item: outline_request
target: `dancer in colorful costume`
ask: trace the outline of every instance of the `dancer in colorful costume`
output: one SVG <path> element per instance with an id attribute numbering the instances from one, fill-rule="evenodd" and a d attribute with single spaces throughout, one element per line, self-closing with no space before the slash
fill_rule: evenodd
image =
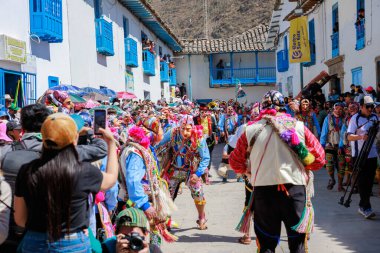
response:
<path id="1" fill-rule="evenodd" d="M 333 112 L 328 114 L 324 121 L 320 141 L 321 145 L 325 148 L 327 164 L 326 163 L 326 168 L 330 177 L 327 187 L 328 190 L 332 190 L 336 183 L 334 175 L 335 169 L 336 164 L 338 164 L 338 191 L 343 191 L 343 180 L 345 172 L 345 156 L 343 152 L 339 152 L 339 148 L 338 147 L 340 139 L 340 133 L 344 122 L 343 111 L 344 107 L 342 103 L 336 103 L 333 108 Z"/>
<path id="2" fill-rule="evenodd" d="M 226 141 L 227 143 L 229 135 L 233 135 L 239 125 L 238 116 L 231 105 L 227 107 L 227 111 L 225 114 L 221 114 L 220 116 L 218 125 L 221 135 Z"/>
<path id="3" fill-rule="evenodd" d="M 236 148 L 231 154 L 229 159 L 231 167 L 237 172 L 247 174 L 254 189 L 254 196 L 250 200 L 246 211 L 239 225 L 241 232 L 247 232 L 253 210 L 254 214 L 254 225 L 259 252 L 275 252 L 276 247 L 280 240 L 281 230 L 281 222 L 283 221 L 287 230 L 290 252 L 305 252 L 306 234 L 311 232 L 313 225 L 313 209 L 310 199 L 313 194 L 312 187 L 312 174 L 309 170 L 316 170 L 324 166 L 324 151 L 317 139 L 303 123 L 284 113 L 285 107 L 283 95 L 277 91 L 270 91 L 263 97 L 262 110 L 258 118 L 247 126 L 245 133 L 239 138 Z M 249 155 L 249 165 L 245 162 Z"/>
<path id="4" fill-rule="evenodd" d="M 125 146 L 120 156 L 121 172 L 121 191 L 126 190 L 126 196 L 119 196 L 131 203 L 132 202 L 135 207 L 140 209 L 144 212 L 151 224 L 152 229 L 151 238 L 151 244 L 161 245 L 161 236 L 168 242 L 172 242 L 178 239 L 167 231 L 165 223 L 168 218 L 176 208 L 170 196 L 166 182 L 160 178 L 159 171 L 158 162 L 153 148 L 150 144 L 150 139 L 147 135 L 146 130 L 140 127 L 134 126 L 129 131 L 129 141 Z M 159 142 L 162 138 L 162 130 L 158 126 L 158 131 L 153 133 L 155 136 L 154 140 Z"/>
<path id="5" fill-rule="evenodd" d="M 165 134 L 163 140 L 155 148 L 161 148 L 166 145 L 170 149 L 166 153 L 170 158 L 166 164 L 162 164 L 163 168 L 163 177 L 168 181 L 170 193 L 173 200 L 176 198 L 181 183 L 184 181 L 190 190 L 198 212 L 198 217 L 197 224 L 201 230 L 207 229 L 206 223 L 205 210 L 206 201 L 204 195 L 203 186 L 201 178 L 210 162 L 210 157 L 206 142 L 202 137 L 202 130 L 194 126 L 193 116 L 188 115 L 183 115 L 179 122 L 179 126 L 170 130 L 170 131 Z"/>
<path id="6" fill-rule="evenodd" d="M 309 100 L 304 98 L 301 101 L 300 111 L 299 112 L 295 114 L 295 118 L 303 122 L 306 127 L 308 127 L 311 132 L 313 132 L 316 137 L 319 137 L 321 133 L 320 125 L 319 124 L 316 114 L 312 111 L 310 107 L 311 105 Z"/>

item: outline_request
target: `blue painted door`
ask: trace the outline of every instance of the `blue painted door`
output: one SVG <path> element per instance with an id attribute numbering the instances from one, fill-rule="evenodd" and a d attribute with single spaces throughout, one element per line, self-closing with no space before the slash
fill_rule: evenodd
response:
<path id="1" fill-rule="evenodd" d="M 24 98 L 23 105 L 27 105 L 36 103 L 37 98 L 36 79 L 36 75 L 27 73 L 24 73 L 23 80 L 23 86 Z"/>
<path id="2" fill-rule="evenodd" d="M 5 105 L 5 101 L 4 97 L 5 95 L 5 85 L 4 76 L 4 72 L 1 68 L 0 70 L 0 103 L 1 107 L 4 107 Z"/>

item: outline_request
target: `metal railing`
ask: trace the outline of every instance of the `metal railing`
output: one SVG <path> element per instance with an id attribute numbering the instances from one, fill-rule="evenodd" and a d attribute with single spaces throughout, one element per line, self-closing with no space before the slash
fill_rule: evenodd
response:
<path id="1" fill-rule="evenodd" d="M 264 67 L 262 68 L 226 68 L 222 69 L 216 68 L 212 68 L 210 72 L 211 74 L 211 85 L 217 84 L 226 85 L 234 85 L 237 78 L 241 84 L 248 84 L 267 83 L 271 83 L 276 81 L 276 67 Z"/>

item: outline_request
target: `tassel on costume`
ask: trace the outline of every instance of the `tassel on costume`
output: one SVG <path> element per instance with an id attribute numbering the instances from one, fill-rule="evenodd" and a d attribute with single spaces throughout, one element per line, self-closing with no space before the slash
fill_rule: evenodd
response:
<path id="1" fill-rule="evenodd" d="M 252 221 L 252 210 L 251 212 L 253 201 L 253 194 L 251 194 L 249 202 L 245 210 L 244 211 L 239 223 L 238 224 L 235 229 L 235 230 L 245 234 L 249 232 L 251 227 Z"/>
<path id="2" fill-rule="evenodd" d="M 300 220 L 298 224 L 292 227 L 293 230 L 299 233 L 304 233 L 309 234 L 313 231 L 314 223 L 314 209 L 310 198 L 314 196 L 314 186 L 313 182 L 314 180 L 314 176 L 313 174 L 310 170 L 308 173 L 308 182 L 306 188 L 306 203 Z"/>
<path id="3" fill-rule="evenodd" d="M 157 188 L 156 195 L 156 201 L 157 205 L 156 209 L 159 215 L 158 219 L 162 220 L 164 220 L 169 216 L 171 216 L 173 212 L 177 210 L 177 206 L 174 203 L 166 186 L 164 183 L 160 182 L 160 186 L 158 190 Z"/>
<path id="4" fill-rule="evenodd" d="M 166 242 L 171 243 L 178 241 L 178 237 L 177 237 L 169 232 L 166 227 L 164 223 L 161 223 L 156 225 L 156 229 L 160 230 L 159 231 L 159 233 Z"/>

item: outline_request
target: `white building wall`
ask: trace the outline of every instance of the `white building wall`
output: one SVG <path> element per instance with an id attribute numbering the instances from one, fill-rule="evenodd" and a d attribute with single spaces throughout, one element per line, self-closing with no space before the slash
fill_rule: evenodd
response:
<path id="1" fill-rule="evenodd" d="M 187 54 L 183 59 L 176 61 L 177 71 L 177 82 L 186 84 L 188 94 L 192 91 L 192 95 L 193 99 L 218 99 L 227 101 L 228 100 L 235 97 L 235 87 L 227 88 L 210 88 L 209 83 L 210 83 L 209 62 L 208 57 L 203 55 L 191 55 L 190 58 L 191 76 L 192 90 L 189 86 L 189 57 Z M 243 86 L 243 90 L 247 93 L 247 97 L 239 100 L 244 102 L 246 99 L 248 102 L 252 102 L 261 101 L 262 97 L 266 92 L 276 88 L 273 86 L 251 86 L 249 87 Z M 219 56 L 215 55 L 214 59 Z M 273 67 L 273 61 L 272 64 Z"/>
<path id="2" fill-rule="evenodd" d="M 141 30 L 151 39 L 156 42 L 156 50 L 158 56 L 158 47 L 161 46 L 163 54 L 173 55 L 173 51 L 161 41 L 124 7 L 117 0 L 113 5 L 111 1 L 102 1 L 102 13 L 113 21 L 114 56 L 104 56 L 96 52 L 96 39 L 94 5 L 92 0 L 79 1 L 75 0 L 62 0 L 63 43 L 56 43 L 38 42 L 38 38 L 33 37 L 31 41 L 29 33 L 30 27 L 29 0 L 14 0 L 10 1 L 2 1 L 0 9 L 0 33 L 26 42 L 27 53 L 36 59 L 34 64 L 23 65 L 0 61 L 0 67 L 7 70 L 20 71 L 32 69 L 36 74 L 37 82 L 37 96 L 41 96 L 48 87 L 48 76 L 58 76 L 61 84 L 71 84 L 80 87 L 85 87 L 89 86 L 97 88 L 101 85 L 117 91 L 125 91 L 125 56 L 124 45 L 123 16 L 128 18 L 130 36 L 138 42 L 138 67 L 130 69 L 134 76 L 134 92 L 137 97 L 143 99 L 144 90 L 150 92 L 151 99 L 155 101 L 161 98 L 161 87 L 164 87 L 164 94 L 167 99 L 170 95 L 168 83 L 161 84 L 160 77 L 159 56 L 156 57 L 156 76 L 149 77 L 143 74 L 142 57 Z"/>
<path id="3" fill-rule="evenodd" d="M 344 72 L 342 92 L 349 91 L 352 83 L 352 77 L 351 70 L 362 66 L 362 85 L 365 87 L 371 86 L 376 87 L 376 66 L 375 59 L 380 56 L 380 30 L 376 28 L 376 24 L 380 24 L 380 15 L 376 15 L 380 12 L 380 1 L 368 0 L 365 1 L 365 14 L 366 22 L 365 26 L 366 32 L 366 44 L 365 48 L 359 51 L 355 50 L 356 42 L 356 34 L 355 23 L 357 16 L 357 10 L 356 1 L 336 0 L 324 0 L 321 5 L 308 15 L 308 21 L 314 19 L 315 25 L 316 49 L 316 64 L 310 67 L 304 67 L 304 85 L 324 70 L 328 72 L 328 68 L 325 63 L 328 60 L 332 59 L 332 44 L 331 40 L 332 30 L 332 8 L 334 4 L 338 3 L 339 13 L 339 47 L 340 55 L 344 55 Z M 281 73 L 277 72 L 277 82 L 284 86 L 288 77 L 293 75 L 294 92 L 295 96 L 299 91 L 299 85 L 300 69 L 299 64 L 290 64 L 288 71 Z M 282 13 L 282 19 L 292 10 L 295 8 L 296 4 L 285 1 Z M 280 34 L 288 35 L 289 22 L 285 21 L 280 23 Z M 330 91 L 330 85 L 328 82 L 323 89 L 325 94 L 328 95 Z M 281 36 L 277 50 L 278 51 L 283 49 L 283 36 Z"/>

